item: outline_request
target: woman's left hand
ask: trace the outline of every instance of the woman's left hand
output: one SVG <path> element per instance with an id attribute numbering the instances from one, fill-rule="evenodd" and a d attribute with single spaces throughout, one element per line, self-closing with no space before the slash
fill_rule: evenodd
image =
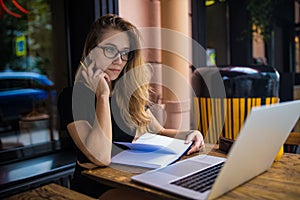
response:
<path id="1" fill-rule="evenodd" d="M 205 145 L 203 137 L 201 133 L 197 130 L 191 130 L 186 133 L 186 138 L 185 143 L 189 143 L 193 141 L 193 144 L 190 149 L 187 153 L 187 155 L 190 155 L 192 153 L 197 152 L 204 149 L 205 147 Z"/>

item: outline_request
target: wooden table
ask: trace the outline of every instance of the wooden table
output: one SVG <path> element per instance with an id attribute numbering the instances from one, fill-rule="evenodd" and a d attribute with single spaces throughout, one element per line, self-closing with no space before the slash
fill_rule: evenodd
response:
<path id="1" fill-rule="evenodd" d="M 284 153 L 279 161 L 275 161 L 270 169 L 266 172 L 222 196 L 218 199 L 293 199 L 300 199 L 300 154 L 292 154 Z M 106 184 L 114 187 L 145 192 L 145 195 L 154 197 L 158 199 L 182 199 L 182 197 L 177 196 L 152 188 L 131 181 L 131 176 L 147 171 L 149 169 L 145 169 L 127 166 L 111 165 L 111 167 L 93 169 L 82 172 L 87 176 L 103 184 Z M 199 154 L 207 154 L 222 157 L 227 157 L 224 153 L 218 150 L 218 145 L 206 145 L 206 150 Z M 187 158 L 189 156 L 184 156 L 183 159 Z"/>
<path id="2" fill-rule="evenodd" d="M 4 199 L 7 200 L 28 200 L 30 199 L 35 200 L 42 199 L 46 199 L 51 200 L 49 199 L 56 200 L 95 200 L 95 199 L 64 187 L 53 183 L 50 184 L 46 185 L 45 185 L 31 190 L 14 195 Z"/>

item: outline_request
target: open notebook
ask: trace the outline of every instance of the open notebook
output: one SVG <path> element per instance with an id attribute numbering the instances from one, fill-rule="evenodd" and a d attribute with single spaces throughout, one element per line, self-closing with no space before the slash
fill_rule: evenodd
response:
<path id="1" fill-rule="evenodd" d="M 161 167 L 166 166 L 178 160 L 189 148 L 192 144 L 185 144 L 183 140 L 150 133 L 146 133 L 139 137 L 134 143 L 122 142 L 114 142 L 115 144 L 120 145 L 125 147 L 126 149 L 117 154 L 118 155 L 113 156 L 111 162 L 117 164 L 129 165 L 143 167 L 148 168 L 152 168 L 152 169 Z"/>
<path id="2" fill-rule="evenodd" d="M 199 155 L 159 169 L 149 171 L 132 177 L 132 180 L 191 199 L 213 199 L 227 192 L 266 171 L 272 164 L 276 155 L 280 148 L 284 143 L 300 115 L 300 100 L 266 106 L 256 107 L 252 109 L 246 120 L 244 125 L 240 131 L 238 138 L 234 143 L 226 159 L 207 155 Z"/>

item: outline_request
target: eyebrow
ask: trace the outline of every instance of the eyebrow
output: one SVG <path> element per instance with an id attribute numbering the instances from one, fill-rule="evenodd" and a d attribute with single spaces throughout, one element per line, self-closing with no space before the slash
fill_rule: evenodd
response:
<path id="1" fill-rule="evenodd" d="M 112 46 L 119 50 L 117 46 L 115 44 L 111 43 L 105 43 L 107 44 L 103 44 L 103 46 Z M 130 48 L 131 47 L 126 47 L 122 49 L 120 50 L 129 50 Z"/>

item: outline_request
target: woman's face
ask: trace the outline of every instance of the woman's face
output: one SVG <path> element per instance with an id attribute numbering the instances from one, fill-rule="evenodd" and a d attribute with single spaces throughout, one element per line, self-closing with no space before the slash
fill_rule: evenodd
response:
<path id="1" fill-rule="evenodd" d="M 104 71 L 109 77 L 111 81 L 116 80 L 120 74 L 127 62 L 126 57 L 128 54 L 130 47 L 129 37 L 128 37 L 127 33 L 111 29 L 113 30 L 108 30 L 103 36 L 103 41 L 98 44 L 91 52 L 91 59 L 96 61 L 96 63 L 95 70 L 100 69 Z"/>

